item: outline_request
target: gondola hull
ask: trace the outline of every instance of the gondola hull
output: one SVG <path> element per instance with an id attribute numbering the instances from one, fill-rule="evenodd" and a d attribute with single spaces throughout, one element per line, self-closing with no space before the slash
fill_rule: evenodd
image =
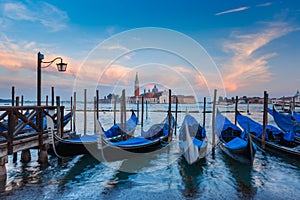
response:
<path id="1" fill-rule="evenodd" d="M 299 146 L 294 148 L 285 147 L 281 145 L 279 145 L 274 142 L 269 141 L 265 141 L 265 148 L 266 150 L 279 155 L 283 156 L 287 156 L 291 157 L 292 156 L 293 158 L 300 159 L 300 143 L 298 142 L 296 143 L 299 143 Z M 262 145 L 262 139 L 261 139 L 257 137 L 253 134 L 251 134 L 251 136 L 253 140 L 254 143 L 261 148 L 263 148 Z"/>
<path id="2" fill-rule="evenodd" d="M 67 157 L 79 155 L 84 154 L 89 154 L 99 158 L 103 160 L 117 160 L 129 158 L 139 153 L 147 153 L 155 151 L 161 148 L 167 144 L 167 137 L 162 137 L 155 140 L 147 144 L 136 146 L 121 147 L 108 144 L 104 139 L 102 148 L 98 143 L 98 140 L 86 142 L 73 142 L 67 139 L 62 139 L 55 135 L 55 150 L 58 155 L 63 157 Z M 52 150 L 53 154 L 55 152 Z"/>
<path id="3" fill-rule="evenodd" d="M 71 139 L 67 139 L 61 138 L 58 136 L 54 134 L 54 139 L 55 149 L 51 148 L 50 151 L 50 153 L 55 153 L 59 155 L 57 156 L 68 157 L 84 154 L 90 154 L 90 151 L 88 150 L 96 150 L 97 148 L 97 140 L 91 141 L 84 141 L 86 142 L 80 141 L 76 141 Z"/>
<path id="4" fill-rule="evenodd" d="M 255 146 L 252 142 L 251 137 L 244 132 L 237 126 L 231 122 L 224 116 L 218 111 L 216 117 L 215 129 L 216 129 L 220 142 L 220 147 L 223 152 L 230 157 L 235 160 L 241 163 L 248 165 L 252 165 L 256 151 L 256 147 Z"/>
<path id="5" fill-rule="evenodd" d="M 182 148 L 181 147 L 181 152 L 183 156 L 187 162 L 188 164 L 192 164 L 206 157 L 207 153 L 207 143 L 206 145 L 201 147 L 195 146 L 192 147 L 187 150 L 185 150 Z M 197 149 L 198 153 L 197 159 L 195 161 L 190 159 L 191 157 L 191 151 L 190 153 L 189 149 L 193 148 Z"/>
<path id="6" fill-rule="evenodd" d="M 290 137 L 286 137 L 288 140 L 285 139 L 285 134 L 289 135 L 293 134 L 293 132 L 289 132 L 285 133 L 281 131 L 277 128 L 271 125 L 267 125 L 265 128 L 265 148 L 266 150 L 274 153 L 291 157 L 300 159 L 300 144 L 298 141 L 290 139 Z M 256 145 L 262 148 L 262 136 L 263 126 L 250 118 L 242 115 L 239 113 L 237 117 L 238 122 L 244 129 L 248 130 L 248 131 Z M 274 109 L 273 112 L 275 111 Z"/>
<path id="7" fill-rule="evenodd" d="M 195 118 L 189 114 L 186 114 L 179 131 L 179 138 L 181 141 L 180 146 L 182 155 L 184 157 L 188 164 L 192 164 L 198 161 L 206 156 L 207 152 L 207 143 L 205 127 L 204 129 Z"/>
<path id="8" fill-rule="evenodd" d="M 234 149 L 234 150 L 227 147 L 226 144 L 221 142 L 220 147 L 223 152 L 230 157 L 235 160 L 241 163 L 248 165 L 252 165 L 253 163 L 255 151 L 256 151 L 254 147 L 252 142 L 250 141 L 247 142 L 251 144 L 248 144 L 246 148 L 236 149 Z"/>

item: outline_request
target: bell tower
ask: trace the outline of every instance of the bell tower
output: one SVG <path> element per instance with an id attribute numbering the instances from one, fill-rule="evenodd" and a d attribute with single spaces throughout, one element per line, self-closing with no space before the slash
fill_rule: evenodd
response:
<path id="1" fill-rule="evenodd" d="M 137 97 L 140 95 L 139 90 L 139 86 L 138 73 L 136 72 L 135 82 L 134 89 L 134 96 Z"/>

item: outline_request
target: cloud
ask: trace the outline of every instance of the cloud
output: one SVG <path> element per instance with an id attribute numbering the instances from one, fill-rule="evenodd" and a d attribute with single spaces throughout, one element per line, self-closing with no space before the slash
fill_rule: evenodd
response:
<path id="1" fill-rule="evenodd" d="M 219 16 L 217 15 L 229 14 L 230 13 L 243 11 L 248 9 L 251 7 L 245 7 L 247 6 L 243 7 L 242 7 L 234 9 L 228 10 L 214 14 L 216 15 Z"/>
<path id="2" fill-rule="evenodd" d="M 223 48 L 224 52 L 232 55 L 230 59 L 226 62 L 222 68 L 222 73 L 224 84 L 226 89 L 230 91 L 234 91 L 241 87 L 243 87 L 263 82 L 267 82 L 270 81 L 272 74 L 269 69 L 268 62 L 269 59 L 277 55 L 277 52 L 269 52 L 262 55 L 256 56 L 255 53 L 260 49 L 265 46 L 272 41 L 289 33 L 300 29 L 291 27 L 284 23 L 271 23 L 267 24 L 267 28 L 257 33 L 251 34 L 232 34 L 233 41 L 227 41 L 223 43 Z"/>
<path id="3" fill-rule="evenodd" d="M 269 6 L 273 4 L 272 2 L 265 2 L 267 3 L 259 4 L 258 3 L 257 7 L 265 7 Z"/>
<path id="4" fill-rule="evenodd" d="M 0 21 L 3 27 L 5 27 L 8 20 L 11 21 L 22 21 L 37 22 L 48 28 L 50 30 L 55 32 L 64 29 L 66 26 L 66 22 L 68 18 L 67 14 L 63 11 L 60 10 L 54 6 L 45 2 L 33 3 L 27 0 L 26 4 L 17 2 L 18 3 L 6 3 L 2 4 L 2 9 L 3 17 Z"/>
<path id="5" fill-rule="evenodd" d="M 102 49 L 109 50 L 119 50 L 127 52 L 128 52 L 132 51 L 126 47 L 122 46 L 123 45 L 115 44 L 117 45 L 105 46 L 101 47 Z"/>

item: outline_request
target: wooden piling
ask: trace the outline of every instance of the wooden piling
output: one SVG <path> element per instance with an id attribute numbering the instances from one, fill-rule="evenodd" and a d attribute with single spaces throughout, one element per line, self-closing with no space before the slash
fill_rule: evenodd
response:
<path id="1" fill-rule="evenodd" d="M 52 104 L 50 105 L 54 106 L 54 87 L 52 85 L 51 90 L 51 102 Z"/>
<path id="2" fill-rule="evenodd" d="M 30 149 L 25 149 L 27 150 L 23 150 L 21 153 L 21 162 L 24 163 L 29 163 L 31 160 L 31 156 Z"/>
<path id="3" fill-rule="evenodd" d="M 126 95 L 125 90 L 124 88 L 122 92 L 123 102 L 123 121 L 124 119 L 123 124 L 124 124 L 123 126 L 125 133 L 126 131 L 126 119 L 127 121 L 126 114 Z"/>
<path id="4" fill-rule="evenodd" d="M 148 120 L 148 101 L 146 99 L 146 120 Z"/>
<path id="5" fill-rule="evenodd" d="M 21 96 L 21 105 L 23 108 L 24 104 L 24 98 L 22 94 Z M 21 109 L 21 113 L 23 114 L 23 109 Z"/>
<path id="6" fill-rule="evenodd" d="M 143 120 L 144 116 L 143 118 L 144 114 L 144 96 L 142 96 L 142 106 L 141 110 L 142 108 L 141 113 L 141 133 L 143 130 Z"/>
<path id="7" fill-rule="evenodd" d="M 175 99 L 176 103 L 175 101 L 176 105 L 175 110 L 175 132 L 174 133 L 176 137 L 177 133 L 177 127 L 178 113 L 178 98 L 176 95 Z"/>
<path id="8" fill-rule="evenodd" d="M 172 140 L 171 124 L 171 89 L 169 89 L 169 100 L 168 115 L 168 142 L 169 144 Z"/>
<path id="9" fill-rule="evenodd" d="M 97 110 L 96 112 L 97 109 L 97 105 L 96 107 L 97 101 L 96 99 L 98 98 L 95 96 L 94 97 L 94 133 L 96 133 L 96 120 L 98 120 L 97 115 Z"/>
<path id="10" fill-rule="evenodd" d="M 250 115 L 250 104 L 249 106 L 250 103 L 248 98 L 247 101 L 247 114 Z"/>
<path id="11" fill-rule="evenodd" d="M 61 133 L 62 128 L 60 127 L 62 127 L 61 120 L 61 116 L 60 101 L 60 97 L 58 96 L 56 96 L 56 100 L 57 114 L 57 128 L 58 136 L 61 137 L 62 137 L 62 131 Z"/>
<path id="12" fill-rule="evenodd" d="M 22 94 L 21 99 L 21 105 L 23 108 L 24 104 L 24 96 Z"/>
<path id="13" fill-rule="evenodd" d="M 206 97 L 204 97 L 204 101 L 203 110 L 203 128 L 205 128 L 206 122 Z"/>
<path id="14" fill-rule="evenodd" d="M 139 100 L 136 101 L 137 107 L 137 121 L 139 121 Z"/>
<path id="15" fill-rule="evenodd" d="M 74 94 L 73 112 L 73 131 L 76 132 L 76 92 L 74 92 L 73 96 Z"/>
<path id="16" fill-rule="evenodd" d="M 116 123 L 116 108 L 117 98 L 115 95 L 114 100 L 114 111 L 113 109 L 114 115 L 114 126 Z"/>
<path id="17" fill-rule="evenodd" d="M 237 124 L 237 119 L 238 105 L 238 96 L 236 96 L 235 103 L 235 121 L 234 122 L 236 126 Z"/>
<path id="18" fill-rule="evenodd" d="M 99 118 L 99 90 L 96 90 L 96 115 L 98 121 Z"/>
<path id="19" fill-rule="evenodd" d="M 282 99 L 282 107 L 281 105 L 282 111 L 284 111 L 285 101 L 285 96 L 283 96 Z"/>
<path id="20" fill-rule="evenodd" d="M 73 125 L 73 99 L 71 95 L 70 100 L 70 110 L 71 114 L 70 119 L 70 130 L 72 133 L 73 129 L 72 131 Z"/>
<path id="21" fill-rule="evenodd" d="M 12 106 L 14 106 L 15 98 L 15 88 L 13 85 L 12 87 L 11 96 L 12 94 L 11 98 L 11 102 Z"/>
<path id="22" fill-rule="evenodd" d="M 216 133 L 215 132 L 215 125 L 216 109 L 216 102 L 217 90 L 215 88 L 214 92 L 213 103 L 212 121 L 212 151 L 213 157 L 214 159 L 215 151 L 215 137 Z"/>
<path id="23" fill-rule="evenodd" d="M 124 110 L 123 105 L 123 92 L 122 90 L 120 105 L 120 118 L 121 126 L 123 126 L 124 116 L 123 108 Z"/>
<path id="24" fill-rule="evenodd" d="M 6 164 L 8 161 L 8 160 L 7 156 L 3 156 L 5 157 L 1 157 L 0 160 L 0 192 L 6 191 L 5 190 L 5 188 L 7 179 L 7 175 Z"/>
<path id="25" fill-rule="evenodd" d="M 262 135 L 262 148 L 265 149 L 265 138 L 266 128 L 268 121 L 268 95 L 267 91 L 264 91 L 264 101 L 263 116 L 263 128 L 262 132 L 263 130 Z"/>
<path id="26" fill-rule="evenodd" d="M 84 135 L 86 135 L 87 127 L 87 89 L 84 89 Z"/>
<path id="27" fill-rule="evenodd" d="M 16 151 L 13 155 L 13 163 L 16 163 L 17 161 L 17 153 Z M 19 96 L 17 96 L 16 99 L 16 106 L 19 106 Z M 18 123 L 18 120 L 16 120 L 16 123 Z M 14 96 L 14 95 L 13 94 L 13 96 Z"/>
<path id="28" fill-rule="evenodd" d="M 293 104 L 291 109 L 292 117 L 294 117 L 295 107 L 296 102 L 295 101 L 295 97 L 293 97 Z"/>

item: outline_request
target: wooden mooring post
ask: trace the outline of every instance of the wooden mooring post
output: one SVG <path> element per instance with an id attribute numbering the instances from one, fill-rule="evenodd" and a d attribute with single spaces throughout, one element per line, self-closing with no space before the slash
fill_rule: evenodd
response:
<path id="1" fill-rule="evenodd" d="M 178 97 L 176 94 L 175 101 L 176 101 L 175 104 L 176 102 L 175 109 L 175 130 L 174 134 L 176 137 L 177 133 L 177 128 L 178 114 Z"/>
<path id="2" fill-rule="evenodd" d="M 142 96 L 142 100 L 141 111 L 141 134 L 143 131 L 143 124 L 144 120 L 143 122 L 144 114 L 144 96 Z"/>
<path id="3" fill-rule="evenodd" d="M 214 160 L 215 156 L 215 145 L 216 147 L 215 140 L 215 134 L 216 136 L 215 126 L 216 110 L 216 103 L 217 91 L 216 89 L 214 90 L 213 103 L 212 119 L 212 156 Z"/>
<path id="4" fill-rule="evenodd" d="M 74 94 L 73 112 L 73 131 L 76 132 L 76 92 L 74 92 L 73 96 Z"/>
<path id="5" fill-rule="evenodd" d="M 5 189 L 7 178 L 6 164 L 8 161 L 8 160 L 7 156 L 3 156 L 5 157 L 1 157 L 0 160 L 0 192 L 5 191 Z"/>
<path id="6" fill-rule="evenodd" d="M 235 121 L 234 122 L 236 126 L 237 124 L 237 119 L 238 105 L 238 96 L 236 96 L 235 103 Z"/>
<path id="7" fill-rule="evenodd" d="M 84 89 L 84 135 L 86 135 L 87 129 L 87 89 Z"/>
<path id="8" fill-rule="evenodd" d="M 264 91 L 264 100 L 263 115 L 263 123 L 262 138 L 262 148 L 265 149 L 265 138 L 266 128 L 268 121 L 268 95 L 267 91 Z"/>
<path id="9" fill-rule="evenodd" d="M 172 136 L 171 125 L 171 117 L 172 113 L 170 112 L 172 112 L 171 107 L 171 102 L 172 104 L 171 99 L 171 89 L 169 89 L 169 99 L 168 114 L 168 142 L 169 144 L 172 140 Z"/>
<path id="10" fill-rule="evenodd" d="M 205 128 L 206 122 L 206 97 L 204 97 L 204 101 L 203 105 L 204 103 L 203 108 L 203 128 Z"/>
<path id="11" fill-rule="evenodd" d="M 137 109 L 137 122 L 140 120 L 139 117 L 140 119 L 139 114 L 139 100 L 136 101 Z"/>

